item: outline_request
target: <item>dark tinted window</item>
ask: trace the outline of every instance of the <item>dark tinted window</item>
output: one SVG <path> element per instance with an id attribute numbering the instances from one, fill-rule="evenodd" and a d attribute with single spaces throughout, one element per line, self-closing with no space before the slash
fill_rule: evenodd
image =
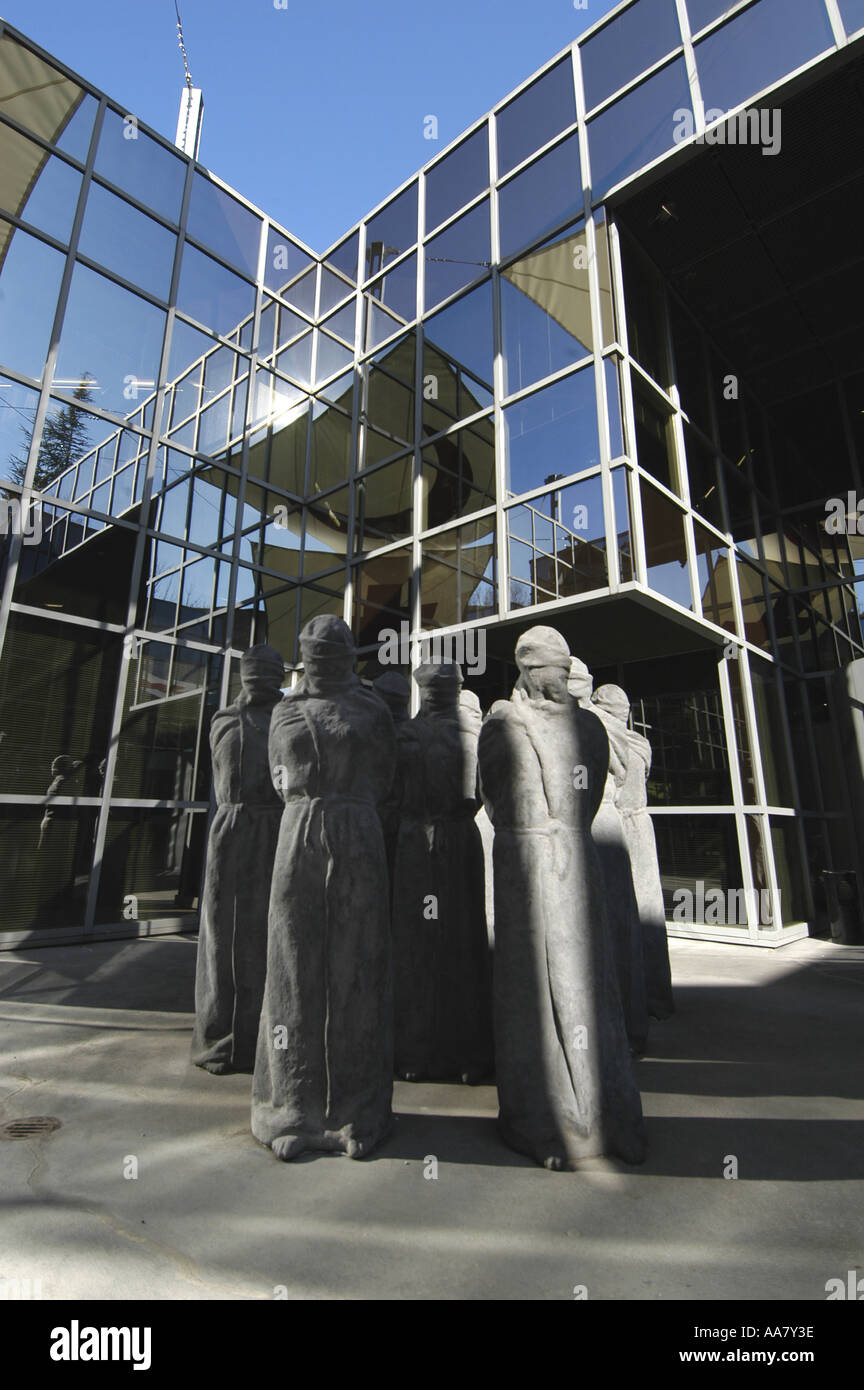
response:
<path id="1" fill-rule="evenodd" d="M 488 199 L 479 205 L 425 245 L 425 292 L 426 306 L 430 307 L 486 273 L 490 264 L 491 252 Z"/>
<path id="2" fill-rule="evenodd" d="M 139 129 L 132 116 L 123 117 L 109 108 L 105 114 L 95 161 L 95 171 L 172 221 L 178 219 L 187 165 Z"/>
<path id="3" fill-rule="evenodd" d="M 426 228 L 430 231 L 483 190 L 489 182 L 488 153 L 488 132 L 485 124 L 429 170 L 426 176 Z"/>
<path id="4" fill-rule="evenodd" d="M 641 0 L 580 47 L 587 109 L 591 109 L 677 47 L 681 43 L 675 0 Z"/>
<path id="5" fill-rule="evenodd" d="M 690 109 L 689 85 L 683 61 L 679 59 L 664 68 L 589 123 L 589 135 L 593 192 L 596 197 L 652 161 L 673 145 L 676 113 Z"/>
<path id="6" fill-rule="evenodd" d="M 822 0 L 761 0 L 755 6 L 739 15 L 697 45 L 695 50 L 705 110 L 725 111 L 778 80 L 833 44 L 831 28 Z"/>
<path id="7" fill-rule="evenodd" d="M 257 216 L 222 189 L 196 172 L 194 177 L 187 223 L 187 234 L 253 277 L 257 274 L 261 222 Z"/>
<path id="8" fill-rule="evenodd" d="M 524 91 L 497 115 L 498 167 L 499 178 L 506 173 L 576 120 L 576 113 L 572 65 L 569 55 L 542 78 Z"/>
<path id="9" fill-rule="evenodd" d="M 375 273 L 415 243 L 417 238 L 417 186 L 416 181 L 377 213 L 367 225 L 365 274 L 367 278 Z"/>
<path id="10" fill-rule="evenodd" d="M 581 211 L 584 205 L 577 138 L 574 134 L 527 168 L 499 190 L 499 205 L 501 256 L 505 257 Z"/>

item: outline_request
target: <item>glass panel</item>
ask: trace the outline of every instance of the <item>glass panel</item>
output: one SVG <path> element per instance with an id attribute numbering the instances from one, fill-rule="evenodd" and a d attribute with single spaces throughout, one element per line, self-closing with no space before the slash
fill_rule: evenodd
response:
<path id="1" fill-rule="evenodd" d="M 677 113 L 691 110 L 686 68 L 682 59 L 676 59 L 588 123 L 593 193 L 596 198 L 673 147 Z"/>
<path id="2" fill-rule="evenodd" d="M 47 141 L 56 143 L 84 97 L 82 89 L 39 56 L 6 33 L 0 41 L 0 103 L 4 113 Z"/>
<path id="3" fill-rule="evenodd" d="M 158 223 L 94 182 L 89 191 L 79 246 L 82 255 L 100 262 L 109 269 L 164 300 L 168 300 L 177 237 Z"/>
<path id="4" fill-rule="evenodd" d="M 737 630 L 735 626 L 729 552 L 708 529 L 694 521 L 694 528 L 698 581 L 704 618 L 733 633 Z"/>
<path id="5" fill-rule="evenodd" d="M 268 481 L 286 491 L 302 496 L 305 490 L 306 452 L 309 407 L 305 404 L 289 408 L 275 419 L 265 438 L 252 444 L 249 451 L 249 474 Z"/>
<path id="6" fill-rule="evenodd" d="M 410 444 L 414 438 L 414 392 L 405 384 L 392 377 L 380 367 L 370 363 L 367 372 L 367 383 L 364 415 L 368 422 L 394 439 Z M 398 446 L 384 439 L 383 446 L 392 454 Z M 364 467 L 373 459 L 367 442 Z M 382 360 L 386 364 L 386 353 Z"/>
<path id="7" fill-rule="evenodd" d="M 476 412 L 492 404 L 493 386 L 492 289 L 489 281 L 425 321 L 423 372 L 424 425 L 428 434 L 447 427 L 450 421 Z"/>
<path id="8" fill-rule="evenodd" d="M 38 392 L 6 378 L 0 377 L 0 480 L 8 479 L 23 486 L 27 460 L 38 401 Z"/>
<path id="9" fill-rule="evenodd" d="M 581 46 L 582 68 L 587 110 L 591 109 L 681 44 L 675 0 L 643 0 L 629 8 Z"/>
<path id="10" fill-rule="evenodd" d="M 485 200 L 425 245 L 425 302 L 428 309 L 484 274 L 491 264 L 491 248 L 489 224 L 489 202 Z"/>
<path id="11" fill-rule="evenodd" d="M 739 559 L 738 572 L 744 623 L 744 634 L 750 642 L 766 651 L 771 651 L 770 631 L 768 621 L 764 577 L 756 568 Z"/>
<path id="12" fill-rule="evenodd" d="M 0 899 L 3 905 L 3 931 L 50 929 L 79 929 L 83 926 L 95 836 L 98 807 L 76 808 L 48 804 L 44 807 L 4 805 L 0 809 Z"/>
<path id="13" fill-rule="evenodd" d="M 641 489 L 648 586 L 687 609 L 693 607 L 686 556 L 682 512 L 670 501 L 642 480 Z"/>
<path id="14" fill-rule="evenodd" d="M 95 171 L 168 219 L 175 222 L 179 217 L 187 163 L 173 154 L 140 129 L 134 116 L 122 116 L 109 108 L 105 113 L 95 161 Z"/>
<path id="15" fill-rule="evenodd" d="M 822 0 L 760 0 L 757 4 L 740 14 L 695 46 L 695 50 L 707 120 L 714 119 L 755 93 L 770 86 L 834 43 L 829 20 Z"/>
<path id="16" fill-rule="evenodd" d="M 634 406 L 637 458 L 643 468 L 672 491 L 679 492 L 674 452 L 673 415 L 650 390 L 642 385 L 634 375 Z"/>
<path id="17" fill-rule="evenodd" d="M 736 927 L 746 934 L 748 926 L 722 920 L 728 915 L 717 896 L 718 889 L 723 896 L 722 903 L 729 901 L 726 895 L 743 887 L 735 820 L 730 816 L 700 814 L 692 816 L 651 816 L 656 838 L 667 921 L 681 926 L 704 925 L 709 931 L 712 926 Z M 681 896 L 682 889 L 688 893 L 687 899 Z"/>
<path id="18" fill-rule="evenodd" d="M 104 409 L 125 417 L 133 413 L 133 403 L 146 395 L 152 395 L 156 382 L 165 323 L 165 313 L 79 263 L 74 269 L 55 370 L 54 385 L 71 389 L 85 381 L 92 398 Z"/>
<path id="19" fill-rule="evenodd" d="M 630 501 L 628 488 L 629 482 L 634 476 L 629 469 L 617 468 L 612 471 L 613 495 L 615 518 L 614 531 L 617 537 L 620 577 L 622 584 L 634 581 L 635 573 L 633 561 L 633 550 Z"/>
<path id="20" fill-rule="evenodd" d="M 783 925 L 808 921 L 808 912 L 804 873 L 804 861 L 797 824 L 794 818 L 770 816 L 769 819 L 776 877 L 780 893 Z"/>
<path id="21" fill-rule="evenodd" d="M 582 211 L 584 205 L 577 136 L 569 137 L 499 189 L 499 215 L 501 254 L 504 258 Z"/>
<path id="22" fill-rule="evenodd" d="M 370 351 L 390 337 L 404 328 L 404 322 L 394 317 L 379 307 L 377 303 L 367 295 L 364 299 L 365 309 L 365 334 L 364 347 L 366 351 Z"/>
<path id="23" fill-rule="evenodd" d="M 691 426 L 684 423 L 684 435 L 691 504 L 694 509 L 719 529 L 724 529 L 722 499 L 718 483 L 717 462 L 713 448 L 699 436 Z"/>
<path id="24" fill-rule="evenodd" d="M 697 33 L 708 25 L 733 9 L 739 0 L 686 0 L 691 32 L 691 34 Z"/>
<path id="25" fill-rule="evenodd" d="M 552 598 L 563 599 L 608 585 L 602 486 L 600 475 L 548 494 L 507 512 L 511 538 L 510 607 L 523 607 L 545 602 Z M 513 539 L 516 531 L 525 537 L 525 542 Z"/>
<path id="26" fill-rule="evenodd" d="M 846 30 L 849 36 L 864 27 L 864 0 L 839 0 L 839 6 Z"/>
<path id="27" fill-rule="evenodd" d="M 424 542 L 421 575 L 421 621 L 424 628 L 447 626 L 491 615 L 497 612 L 497 583 L 495 567 L 495 520 L 494 515 L 437 535 Z"/>
<path id="28" fill-rule="evenodd" d="M 371 219 L 367 225 L 366 244 L 366 279 L 375 274 L 403 252 L 408 250 L 417 241 L 417 185 L 415 181 Z"/>
<path id="29" fill-rule="evenodd" d="M 322 331 L 317 330 L 317 353 L 315 378 L 317 382 L 323 381 L 343 371 L 353 364 L 354 351 Z"/>
<path id="30" fill-rule="evenodd" d="M 589 367 L 506 408 L 504 412 L 507 489 L 514 495 L 558 478 L 581 471 L 599 463 L 599 443 L 593 370 Z"/>
<path id="31" fill-rule="evenodd" d="M 313 495 L 343 480 L 352 470 L 352 419 L 335 408 L 317 400 L 313 402 L 311 436 L 311 467 L 310 476 Z"/>
<path id="32" fill-rule="evenodd" d="M 74 109 L 62 131 L 54 142 L 59 148 L 81 162 L 85 162 L 89 149 L 98 103 L 94 97 L 88 93 L 81 100 L 79 105 Z"/>
<path id="33" fill-rule="evenodd" d="M 267 249 L 264 271 L 264 283 L 269 289 L 280 292 L 306 269 L 314 263 L 308 255 L 277 227 L 271 226 L 268 235 Z M 313 306 L 310 312 L 314 312 L 314 288 L 315 278 L 313 273 L 312 279 L 313 293 Z"/>
<path id="34" fill-rule="evenodd" d="M 481 127 L 426 172 L 426 229 L 432 230 L 458 209 L 480 193 L 489 184 L 488 143 L 488 131 L 485 122 Z"/>
<path id="35" fill-rule="evenodd" d="M 347 553 L 349 498 L 349 488 L 341 488 L 309 504 L 306 510 L 304 550 L 304 570 L 307 575 L 320 574 L 333 569 Z"/>
<path id="36" fill-rule="evenodd" d="M 384 305 L 407 321 L 413 320 L 416 316 L 416 256 L 412 255 L 378 280 L 369 286 L 366 292 L 368 301 L 372 299 Z M 351 337 L 353 342 L 354 333 L 352 324 Z"/>
<path id="37" fill-rule="evenodd" d="M 428 529 L 493 504 L 495 499 L 495 465 L 494 432 L 491 420 L 479 421 L 476 426 L 451 433 L 426 446 L 422 455 L 423 486 L 419 528 Z"/>
<path id="38" fill-rule="evenodd" d="M 81 182 L 81 175 L 70 166 L 9 127 L 3 126 L 0 136 L 0 202 L 6 211 L 21 218 L 62 241 L 68 241 L 76 209 Z"/>
<path id="39" fill-rule="evenodd" d="M 235 613 L 234 642 L 237 647 L 244 649 L 256 643 L 266 642 L 276 647 L 286 661 L 293 662 L 297 660 L 296 635 L 299 596 L 303 591 L 295 586 L 289 586 L 274 594 L 259 594 Z M 254 593 L 254 578 L 249 571 L 242 571 L 243 575 L 249 578 Z M 244 593 L 246 585 L 244 578 Z"/>
<path id="40" fill-rule="evenodd" d="M 319 314 L 324 314 L 351 294 L 354 288 L 351 284 L 329 271 L 326 267 L 322 267 L 319 295 Z"/>
<path id="41" fill-rule="evenodd" d="M 100 796 L 103 788 L 100 766 L 107 755 L 117 680 L 121 662 L 121 640 L 117 635 L 22 614 L 11 613 L 0 671 L 0 726 L 5 732 L 0 770 L 0 791 L 33 795 Z"/>
<path id="42" fill-rule="evenodd" d="M 791 769 L 785 736 L 780 691 L 773 677 L 767 678 L 754 668 L 758 665 L 755 660 L 750 663 L 758 732 L 768 805 L 793 807 L 794 799 Z"/>
<path id="43" fill-rule="evenodd" d="M 671 380 L 665 346 L 665 317 L 663 284 L 657 273 L 625 237 L 622 243 L 622 261 L 629 350 L 648 374 L 664 387 L 670 386 Z"/>
<path id="44" fill-rule="evenodd" d="M 239 323 L 251 317 L 255 303 L 255 288 L 193 246 L 186 244 L 184 248 L 177 298 L 177 309 L 224 336 L 230 336 Z"/>
<path id="45" fill-rule="evenodd" d="M 410 547 L 406 547 L 356 566 L 353 571 L 355 586 L 353 628 L 358 647 L 377 644 L 384 640 L 381 634 L 382 628 L 399 628 L 400 621 L 408 621 L 410 617 L 412 563 Z"/>
<path id="46" fill-rule="evenodd" d="M 698 326 L 670 294 L 669 301 L 669 316 L 675 356 L 675 382 L 678 388 L 682 408 L 697 425 L 707 434 L 711 434 L 711 417 L 703 340 L 703 336 Z"/>
<path id="47" fill-rule="evenodd" d="M 275 363 L 279 370 L 291 376 L 297 381 L 304 385 L 311 386 L 311 371 L 313 335 L 311 331 L 303 337 L 298 339 L 288 347 L 277 354 Z"/>
<path id="48" fill-rule="evenodd" d="M 0 221 L 0 251 L 4 252 L 0 266 L 0 293 L 3 310 L 0 320 L 0 361 L 33 378 L 40 378 L 49 345 L 64 264 L 64 255 L 21 230 L 14 230 L 4 221 Z"/>
<path id="49" fill-rule="evenodd" d="M 342 272 L 352 280 L 356 280 L 358 265 L 359 233 L 355 231 L 337 247 L 327 255 L 327 261 L 329 265 Z"/>
<path id="50" fill-rule="evenodd" d="M 96 910 L 96 922 L 103 924 L 126 921 L 131 900 L 141 922 L 175 918 L 192 920 L 198 908 L 198 896 L 206 847 L 207 815 L 180 809 L 137 809 L 114 809 L 109 816 Z"/>
<path id="51" fill-rule="evenodd" d="M 715 666 L 710 674 L 684 676 L 686 688 L 668 688 L 665 678 L 660 693 L 641 698 L 632 697 L 632 716 L 634 729 L 648 737 L 652 747 L 652 764 L 648 780 L 648 800 L 651 805 L 694 805 L 729 804 L 733 797 L 721 700 Z M 704 816 L 688 818 L 685 823 L 702 823 Z"/>
<path id="52" fill-rule="evenodd" d="M 257 274 L 261 224 L 260 218 L 196 170 L 194 175 L 187 221 L 187 234 L 254 278 Z"/>
<path id="53" fill-rule="evenodd" d="M 511 394 L 542 378 L 577 362 L 593 349 L 586 238 L 583 229 L 529 255 L 509 266 L 501 276 L 501 305 L 505 395 Z"/>
<path id="54" fill-rule="evenodd" d="M 625 452 L 623 433 L 621 390 L 621 360 L 616 357 L 607 357 L 604 361 L 610 441 L 610 456 L 613 460 Z"/>
<path id="55" fill-rule="evenodd" d="M 497 114 L 498 172 L 500 178 L 560 132 L 576 122 L 576 111 L 572 62 L 569 55 L 506 106 Z"/>

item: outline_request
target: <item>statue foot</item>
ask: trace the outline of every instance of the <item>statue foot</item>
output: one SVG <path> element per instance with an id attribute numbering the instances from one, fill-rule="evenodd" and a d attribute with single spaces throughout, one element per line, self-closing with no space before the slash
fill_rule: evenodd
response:
<path id="1" fill-rule="evenodd" d="M 542 1159 L 542 1166 L 551 1171 L 564 1171 L 565 1167 L 565 1160 L 560 1155 L 552 1154 Z"/>
<path id="2" fill-rule="evenodd" d="M 422 1080 L 422 1077 L 420 1072 L 408 1070 L 400 1070 L 398 1073 L 399 1078 L 410 1083 L 416 1083 Z"/>
<path id="3" fill-rule="evenodd" d="M 352 1159 L 359 1159 L 364 1157 L 367 1151 L 367 1145 L 364 1141 L 356 1139 L 349 1139 L 346 1145 L 345 1152 L 348 1157 Z"/>
<path id="4" fill-rule="evenodd" d="M 234 1070 L 230 1063 L 225 1061 L 203 1061 L 196 1064 L 201 1068 L 206 1070 L 213 1075 L 220 1075 L 229 1074 Z"/>
<path id="5" fill-rule="evenodd" d="M 302 1136 L 294 1134 L 280 1135 L 273 1140 L 270 1147 L 277 1158 L 283 1161 L 289 1161 L 303 1152 L 306 1146 Z"/>

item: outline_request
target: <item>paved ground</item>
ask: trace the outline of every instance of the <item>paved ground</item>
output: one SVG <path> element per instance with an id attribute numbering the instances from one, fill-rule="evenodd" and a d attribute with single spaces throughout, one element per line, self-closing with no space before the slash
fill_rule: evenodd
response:
<path id="1" fill-rule="evenodd" d="M 548 1173 L 503 1147 L 496 1135 L 494 1089 L 396 1085 L 397 1132 L 379 1154 L 363 1162 L 324 1156 L 283 1166 L 253 1140 L 248 1129 L 249 1077 L 212 1077 L 188 1064 L 195 941 L 177 937 L 0 954 L 0 1124 L 25 1116 L 54 1115 L 63 1123 L 48 1139 L 0 1143 L 0 1281 L 40 1280 L 44 1299 L 272 1299 L 276 1289 L 291 1298 L 570 1299 L 577 1284 L 593 1299 L 684 1299 L 825 1300 L 825 1283 L 864 1263 L 864 949 L 808 940 L 777 951 L 676 941 L 671 946 L 679 1012 L 654 1030 L 639 1072 L 651 1151 L 642 1169 L 598 1159 L 576 1174 Z M 738 1180 L 725 1180 L 731 1157 L 737 1158 Z"/>

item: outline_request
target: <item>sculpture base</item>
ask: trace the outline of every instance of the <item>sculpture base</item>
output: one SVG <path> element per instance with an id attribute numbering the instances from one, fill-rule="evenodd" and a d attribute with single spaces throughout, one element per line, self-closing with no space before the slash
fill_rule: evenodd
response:
<path id="1" fill-rule="evenodd" d="M 600 1134 L 584 1138 L 575 1134 L 535 1140 L 524 1136 L 512 1127 L 499 1114 L 498 1125 L 502 1140 L 513 1150 L 533 1159 L 536 1163 L 552 1171 L 576 1171 L 583 1160 L 602 1157 L 617 1158 L 629 1164 L 640 1164 L 645 1161 L 647 1149 L 644 1132 L 634 1134 L 626 1139 L 609 1137 L 604 1139 Z"/>
<path id="2" fill-rule="evenodd" d="M 358 1134 L 354 1125 L 350 1123 L 337 1130 L 325 1131 L 286 1133 L 270 1139 L 263 1139 L 253 1131 L 253 1136 L 263 1145 L 271 1149 L 275 1157 L 287 1162 L 297 1158 L 306 1153 L 341 1153 L 353 1159 L 364 1158 L 389 1137 L 393 1127 L 392 1115 L 387 1126 L 373 1134 L 367 1135 Z"/>

